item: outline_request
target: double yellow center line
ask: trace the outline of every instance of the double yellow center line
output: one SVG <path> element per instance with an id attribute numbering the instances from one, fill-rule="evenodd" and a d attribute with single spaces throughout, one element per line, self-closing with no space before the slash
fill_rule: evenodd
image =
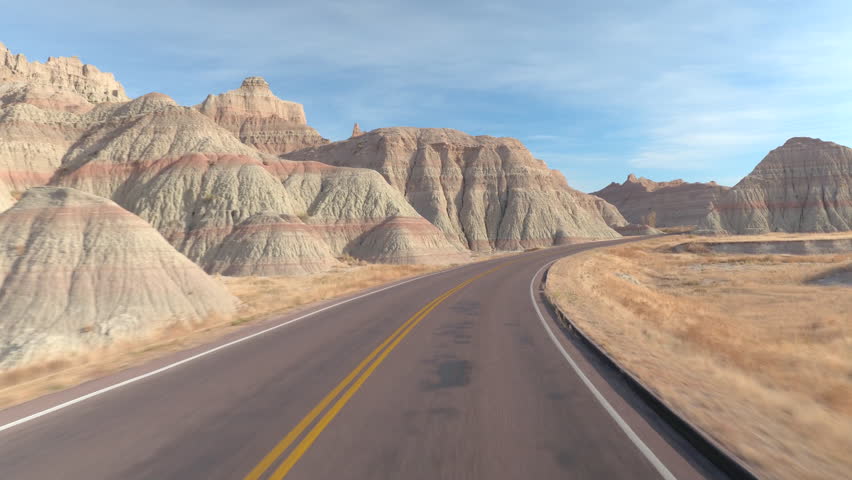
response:
<path id="1" fill-rule="evenodd" d="M 408 319 L 365 358 L 292 429 L 244 478 L 244 480 L 258 480 L 317 418 L 325 411 L 321 418 L 292 450 L 268 478 L 272 480 L 280 480 L 287 474 L 311 446 L 320 434 L 335 417 L 378 366 L 412 329 L 433 310 L 450 296 L 476 280 L 518 260 L 512 260 L 477 275 L 463 282 L 434 299 Z M 337 398 L 336 402 L 326 411 L 324 410 Z"/>

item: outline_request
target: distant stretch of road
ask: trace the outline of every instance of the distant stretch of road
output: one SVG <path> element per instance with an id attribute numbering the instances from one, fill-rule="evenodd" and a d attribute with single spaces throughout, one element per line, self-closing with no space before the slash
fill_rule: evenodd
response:
<path id="1" fill-rule="evenodd" d="M 665 479 L 725 478 L 664 425 L 629 390 L 561 329 L 539 297 L 540 280 L 546 266 L 558 258 L 612 242 L 552 248 L 471 264 L 325 303 L 243 329 L 214 344 L 183 352 L 0 412 L 0 479 L 49 479 L 429 479 Z"/>

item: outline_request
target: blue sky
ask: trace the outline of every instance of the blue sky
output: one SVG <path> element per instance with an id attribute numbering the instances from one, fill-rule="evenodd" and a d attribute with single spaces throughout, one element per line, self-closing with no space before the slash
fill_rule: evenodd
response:
<path id="1" fill-rule="evenodd" d="M 236 88 L 245 76 L 263 75 L 281 98 L 304 103 L 309 123 L 331 140 L 347 138 L 355 120 L 366 130 L 387 126 L 451 127 L 471 133 L 518 137 L 540 158 L 563 172 L 574 187 L 592 192 L 632 172 L 658 180 L 677 178 L 735 184 L 771 149 L 793 136 L 812 136 L 852 146 L 852 1 L 582 1 L 431 1 L 427 2 L 355 1 L 145 1 L 123 6 L 114 1 L 54 2 L 33 1 L 3 2 L 0 20 L 0 42 L 31 60 L 73 55 L 114 74 L 132 97 L 157 90 L 188 106 L 201 102 L 206 95 Z"/>

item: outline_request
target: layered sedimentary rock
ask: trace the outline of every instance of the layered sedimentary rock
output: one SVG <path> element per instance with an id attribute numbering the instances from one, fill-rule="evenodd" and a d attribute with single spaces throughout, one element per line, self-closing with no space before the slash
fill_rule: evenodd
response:
<path id="1" fill-rule="evenodd" d="M 0 329 L 0 366 L 4 368 L 56 352 L 84 349 L 144 334 L 173 322 L 193 322 L 217 315 L 228 315 L 235 309 L 235 300 L 224 287 L 179 253 L 155 230 L 143 220 L 106 199 L 67 188 L 38 187 L 29 190 L 15 206 L 0 215 Z"/>
<path id="2" fill-rule="evenodd" d="M 353 127 L 353 131 L 352 132 L 351 137 L 357 137 L 363 135 L 364 133 L 361 129 L 358 123 L 356 122 Z"/>
<path id="3" fill-rule="evenodd" d="M 231 276 L 258 275 L 298 275 L 325 271 L 332 267 L 341 265 L 328 246 L 309 225 L 307 225 L 298 217 L 270 212 L 264 212 L 252 216 L 235 227 L 233 231 L 224 239 L 213 257 L 207 261 L 209 271 Z"/>
<path id="4" fill-rule="evenodd" d="M 463 260 L 469 247 L 479 250 L 524 248 L 557 244 L 582 238 L 618 236 L 608 225 L 627 224 L 615 208 L 601 199 L 570 189 L 562 176 L 535 158 L 516 140 L 469 136 L 449 129 L 385 129 L 365 134 L 355 125 L 352 139 L 331 146 L 306 124 L 303 106 L 275 98 L 264 79 L 250 76 L 239 89 L 211 97 L 196 107 L 181 107 L 165 94 L 153 93 L 129 101 L 113 78 L 75 60 L 50 60 L 45 66 L 5 54 L 3 80 L 0 84 L 0 172 L 0 209 L 10 206 L 27 188 L 47 183 L 74 188 L 108 198 L 152 224 L 175 248 L 209 271 L 249 274 L 256 272 L 307 273 L 335 265 L 331 258 L 344 255 L 390 263 Z M 315 249 L 308 251 L 308 239 L 316 239 Z M 271 252 L 267 263 L 259 252 Z M 287 248 L 304 254 L 284 254 Z M 300 265 L 291 260 L 304 257 Z"/>
<path id="5" fill-rule="evenodd" d="M 71 92 L 94 104 L 106 102 L 123 102 L 129 100 L 121 84 L 115 80 L 113 74 L 101 71 L 92 65 L 84 64 L 76 57 L 49 57 L 46 63 L 34 62 L 29 62 L 23 54 L 12 54 L 4 45 L 0 43 L 0 83 L 7 84 L 23 84 L 49 86 L 60 92 Z"/>
<path id="6" fill-rule="evenodd" d="M 251 271 L 272 273 L 275 268 L 260 265 L 264 260 L 255 260 L 255 267 L 247 259 L 234 255 L 233 242 L 246 244 L 249 233 L 256 236 L 256 244 L 280 244 L 291 240 L 277 235 L 282 227 L 274 222 L 257 221 L 238 235 L 239 226 L 257 214 L 273 214 L 303 217 L 307 227 L 322 245 L 318 250 L 328 250 L 335 256 L 349 254 L 362 235 L 391 217 L 418 217 L 417 212 L 375 172 L 364 169 L 335 168 L 327 165 L 282 160 L 262 153 L 240 142 L 235 136 L 195 109 L 178 106 L 164 94 L 150 94 L 103 113 L 100 123 L 90 129 L 67 153 L 53 182 L 110 198 L 145 219 L 180 251 L 209 271 L 247 274 Z M 301 267 L 292 265 L 285 268 L 295 273 L 303 273 L 334 265 L 308 256 Z M 445 255 L 458 255 L 458 249 L 444 241 Z M 237 262 L 231 269 L 226 263 L 230 260 Z M 414 252 L 406 258 L 419 258 Z"/>
<path id="7" fill-rule="evenodd" d="M 17 104 L 29 104 L 47 110 L 77 113 L 85 113 L 93 109 L 94 105 L 76 92 L 60 89 L 46 85 L 12 83 L 0 84 L 0 107 Z"/>
<path id="8" fill-rule="evenodd" d="M 262 77 L 247 77 L 239 88 L 219 95 L 209 95 L 202 104 L 195 106 L 198 110 L 232 133 L 244 143 L 264 153 L 281 154 L 311 146 L 327 144 L 328 140 L 321 137 L 312 127 L 308 126 L 303 106 L 297 103 L 281 100 L 272 93 L 267 82 Z"/>
<path id="9" fill-rule="evenodd" d="M 773 150 L 756 166 L 754 170 L 718 200 L 699 228 L 701 232 L 744 234 L 757 234 L 769 232 L 831 232 L 852 230 L 852 149 L 834 143 L 806 137 L 796 137 L 788 140 L 784 145 Z"/>
<path id="10" fill-rule="evenodd" d="M 532 156 L 520 142 L 514 139 L 483 136 L 474 137 L 451 129 L 383 128 L 343 141 L 323 146 L 309 148 L 281 156 L 288 160 L 324 162 L 331 165 L 368 168 L 378 171 L 388 183 L 401 192 L 418 213 L 443 231 L 446 237 L 458 245 L 476 250 L 513 249 L 546 246 L 561 242 L 568 238 L 610 238 L 619 236 L 603 217 L 603 210 L 611 216 L 610 223 L 626 223 L 614 209 L 606 208 L 603 201 L 569 188 L 563 177 Z"/>
<path id="11" fill-rule="evenodd" d="M 666 182 L 657 182 L 630 174 L 625 182 L 620 184 L 614 182 L 593 194 L 616 206 L 624 217 L 630 222 L 636 224 L 646 224 L 651 218 L 655 219 L 655 226 L 664 227 L 698 225 L 711 210 L 713 205 L 730 188 L 718 185 L 714 182 L 704 183 L 689 183 L 679 179 Z"/>
<path id="12" fill-rule="evenodd" d="M 47 184 L 61 164 L 66 152 L 103 113 L 127 99 L 121 86 L 110 74 L 101 72 L 89 65 L 85 65 L 75 58 L 50 58 L 47 63 L 28 62 L 23 55 L 14 55 L 0 44 L 0 211 L 5 210 L 28 188 Z"/>
<path id="13" fill-rule="evenodd" d="M 465 256 L 461 250 L 442 237 L 440 241 L 431 237 L 435 229 L 409 229 L 410 222 L 400 221 L 406 219 L 416 223 L 423 220 L 401 193 L 389 185 L 377 172 L 367 169 L 336 167 L 317 162 L 297 162 L 281 159 L 266 162 L 267 169 L 281 181 L 287 191 L 298 194 L 294 202 L 296 210 L 304 213 L 305 220 L 329 245 L 334 252 L 342 252 L 358 258 L 371 257 L 375 262 L 379 257 L 390 263 L 405 263 L 399 259 L 408 258 L 415 262 L 433 263 L 430 259 L 415 252 L 403 252 L 403 246 L 414 248 L 420 245 L 428 247 L 431 252 L 442 255 L 448 262 L 461 260 Z M 384 230 L 405 229 L 404 236 L 410 238 L 423 234 L 427 237 L 419 241 L 400 243 L 395 249 L 397 260 L 385 255 L 373 255 L 365 252 L 362 236 L 384 223 Z M 397 222 L 385 222 L 393 217 Z"/>
<path id="14" fill-rule="evenodd" d="M 25 103 L 0 107 L 0 211 L 9 208 L 24 191 L 31 187 L 47 184 L 61 164 L 64 154 L 85 131 L 87 124 L 79 115 L 66 112 L 42 109 Z"/>

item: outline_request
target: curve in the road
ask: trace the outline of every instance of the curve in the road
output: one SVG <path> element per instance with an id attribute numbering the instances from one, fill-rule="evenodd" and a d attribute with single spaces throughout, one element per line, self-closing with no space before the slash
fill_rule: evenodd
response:
<path id="1" fill-rule="evenodd" d="M 313 443 L 322 431 L 360 388 L 366 380 L 408 333 L 434 309 L 453 294 L 479 278 L 505 267 L 513 262 L 510 261 L 479 274 L 459 284 L 431 301 L 406 321 L 365 358 L 288 433 L 246 476 L 244 480 L 258 480 L 286 450 L 344 389 L 354 380 L 352 384 L 270 476 L 270 480 L 282 479 Z"/>
<path id="2" fill-rule="evenodd" d="M 133 479 L 189 478 L 266 480 L 270 478 L 471 479 L 564 478 L 724 478 L 703 457 L 662 423 L 630 390 L 565 335 L 534 290 L 544 267 L 560 257 L 621 241 L 559 247 L 476 263 L 399 282 L 252 326 L 210 345 L 179 353 L 0 412 L 0 478 Z"/>

